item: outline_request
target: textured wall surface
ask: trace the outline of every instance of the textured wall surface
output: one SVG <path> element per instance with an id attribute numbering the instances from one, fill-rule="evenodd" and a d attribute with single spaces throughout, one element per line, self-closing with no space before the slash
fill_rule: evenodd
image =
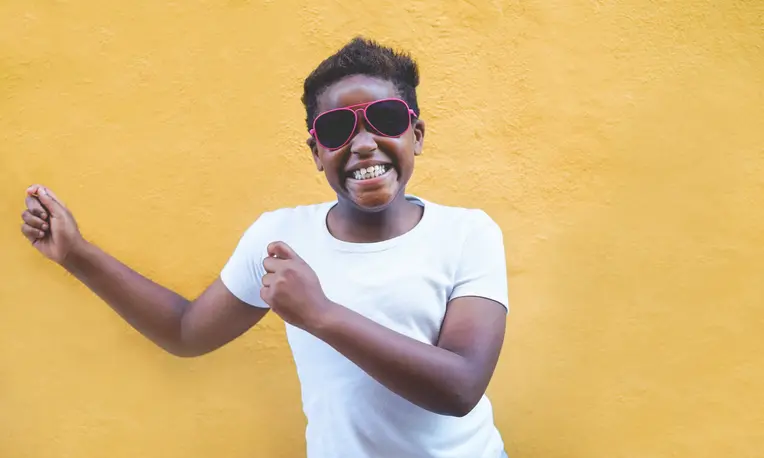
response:
<path id="1" fill-rule="evenodd" d="M 141 337 L 84 288 L 29 247 L 18 231 L 25 186 L 40 181 L 55 190 L 74 212 L 85 235 L 140 272 L 190 297 L 214 279 L 244 230 L 261 211 L 334 197 L 313 166 L 306 146 L 300 82 L 319 61 L 358 32 L 411 50 L 422 66 L 421 104 L 428 131 L 410 192 L 447 204 L 482 207 L 502 225 L 506 239 L 512 308 L 505 348 L 489 393 L 512 458 L 717 457 L 764 457 L 764 204 L 764 2 L 758 0 L 580 1 L 248 1 L 127 2 L 2 0 L 0 8 L 0 457 L 224 458 L 304 456 L 304 425 L 296 377 L 280 320 L 272 316 L 236 342 L 204 358 L 185 360 L 168 356 Z"/>

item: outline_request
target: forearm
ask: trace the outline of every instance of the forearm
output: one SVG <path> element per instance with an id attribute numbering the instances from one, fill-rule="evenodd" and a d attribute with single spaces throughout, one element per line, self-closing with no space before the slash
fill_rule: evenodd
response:
<path id="1" fill-rule="evenodd" d="M 112 309 L 142 334 L 164 349 L 175 354 L 183 353 L 181 342 L 181 326 L 183 311 L 188 303 L 186 299 L 170 290 L 159 285 L 144 277 L 92 244 L 83 241 L 76 250 L 72 251 L 62 265 L 68 271 L 78 279 L 109 305 Z"/>
<path id="2" fill-rule="evenodd" d="M 387 388 L 420 407 L 442 415 L 464 416 L 474 407 L 482 393 L 481 385 L 467 359 L 451 351 L 421 342 L 394 331 L 340 305 L 332 304 L 321 323 L 309 331 L 338 351 Z"/>

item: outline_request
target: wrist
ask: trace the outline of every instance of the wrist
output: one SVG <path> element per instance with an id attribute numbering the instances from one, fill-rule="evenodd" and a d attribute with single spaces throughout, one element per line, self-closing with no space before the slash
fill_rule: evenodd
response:
<path id="1" fill-rule="evenodd" d="M 316 312 L 317 312 L 306 330 L 315 336 L 319 337 L 332 329 L 337 321 L 344 307 L 328 299 L 325 299 L 316 306 Z"/>
<path id="2" fill-rule="evenodd" d="M 68 271 L 73 273 L 74 271 L 79 270 L 83 263 L 87 263 L 88 256 L 92 251 L 93 246 L 83 238 L 79 237 L 77 241 L 73 242 L 70 248 L 59 264 Z"/>

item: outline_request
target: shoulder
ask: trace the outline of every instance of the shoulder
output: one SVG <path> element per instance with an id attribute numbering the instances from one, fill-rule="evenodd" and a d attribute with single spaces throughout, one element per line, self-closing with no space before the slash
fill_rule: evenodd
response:
<path id="1" fill-rule="evenodd" d="M 432 211 L 433 216 L 440 230 L 452 232 L 457 232 L 466 236 L 476 235 L 476 233 L 487 232 L 497 234 L 502 234 L 500 226 L 485 210 L 474 207 L 466 207 L 452 206 L 436 203 L 430 201 L 426 201 L 427 209 Z"/>
<path id="2" fill-rule="evenodd" d="M 265 211 L 258 216 L 249 226 L 246 230 L 244 235 L 266 237 L 277 236 L 282 237 L 300 230 L 307 230 L 326 213 L 333 202 L 322 202 L 320 203 L 303 205 L 288 207 L 284 207 Z"/>
<path id="3" fill-rule="evenodd" d="M 473 296 L 494 300 L 508 308 L 506 257 L 502 231 L 499 225 L 485 210 L 478 208 L 451 206 L 429 203 L 438 224 L 434 229 L 439 232 L 434 236 L 439 238 L 439 245 L 444 253 L 449 264 L 453 283 L 448 296 L 449 301 L 458 297 Z"/>
<path id="4" fill-rule="evenodd" d="M 254 224 L 260 221 L 273 225 L 284 224 L 305 220 L 314 219 L 322 213 L 326 212 L 333 202 L 323 202 L 319 203 L 279 208 L 263 212 L 256 220 Z"/>

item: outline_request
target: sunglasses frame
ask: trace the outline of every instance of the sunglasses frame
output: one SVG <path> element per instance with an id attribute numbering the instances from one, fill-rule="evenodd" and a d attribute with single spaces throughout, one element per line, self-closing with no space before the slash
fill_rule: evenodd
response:
<path id="1" fill-rule="evenodd" d="M 362 111 L 366 123 L 374 129 L 375 133 L 388 138 L 396 138 L 401 136 L 410 129 L 412 124 L 411 120 L 411 116 L 417 117 L 417 115 L 409 106 L 405 101 L 399 98 L 385 98 L 372 101 L 334 109 L 320 113 L 314 120 L 313 127 L 309 132 L 318 144 L 329 151 L 334 151 L 343 148 L 351 141 L 358 126 L 358 112 Z M 383 133 L 370 122 L 367 116 L 366 111 L 368 107 L 376 103 L 384 102 L 387 101 L 394 101 L 403 103 L 408 111 L 409 116 L 407 128 L 400 135 L 387 135 Z M 336 111 L 349 111 L 353 113 L 354 119 L 354 124 L 349 136 L 340 147 L 330 148 L 321 143 L 316 132 L 316 123 L 320 117 Z"/>

